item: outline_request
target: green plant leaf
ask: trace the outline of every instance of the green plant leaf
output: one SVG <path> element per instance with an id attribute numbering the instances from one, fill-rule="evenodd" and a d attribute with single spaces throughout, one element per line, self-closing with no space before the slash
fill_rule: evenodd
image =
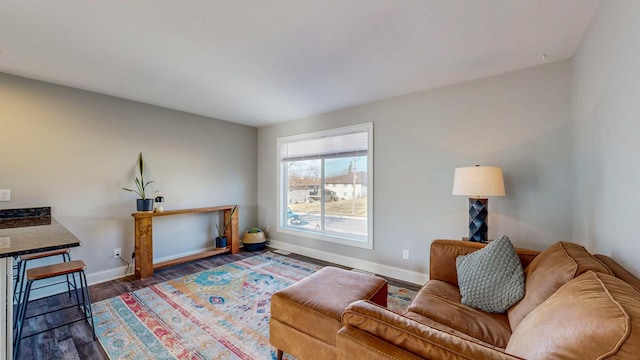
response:
<path id="1" fill-rule="evenodd" d="M 142 154 L 140 151 L 138 159 L 139 171 L 141 175 L 142 176 L 143 176 L 144 170 L 144 165 L 142 155 Z"/>
<path id="2" fill-rule="evenodd" d="M 222 230 L 221 232 L 217 223 L 216 226 L 218 233 L 219 237 L 223 237 L 226 230 L 230 223 L 233 216 L 237 209 L 238 205 L 236 204 L 233 208 L 231 212 L 229 217 L 224 225 L 223 225 Z"/>
<path id="3" fill-rule="evenodd" d="M 149 181 L 145 182 L 144 177 L 144 163 L 141 151 L 138 157 L 138 164 L 139 178 L 137 177 L 134 178 L 134 182 L 136 186 L 137 190 L 127 189 L 126 187 L 121 189 L 136 193 L 142 199 L 146 199 L 146 189 L 149 184 L 153 183 L 153 181 Z"/>

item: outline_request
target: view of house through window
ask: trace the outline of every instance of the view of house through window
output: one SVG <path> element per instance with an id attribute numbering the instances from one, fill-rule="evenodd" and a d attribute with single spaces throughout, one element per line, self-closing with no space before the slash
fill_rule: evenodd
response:
<path id="1" fill-rule="evenodd" d="M 372 134 L 372 123 L 344 128 L 283 138 L 279 139 L 279 152 L 281 171 L 281 205 L 282 215 L 281 228 L 290 231 L 299 231 L 307 234 L 316 235 L 318 239 L 333 241 L 357 246 L 371 248 L 371 221 L 372 197 L 371 184 L 372 150 L 370 146 Z"/>

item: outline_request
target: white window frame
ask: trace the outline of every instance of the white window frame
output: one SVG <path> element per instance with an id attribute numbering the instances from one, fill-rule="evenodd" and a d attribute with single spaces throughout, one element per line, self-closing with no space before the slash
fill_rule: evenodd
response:
<path id="1" fill-rule="evenodd" d="M 373 122 L 320 131 L 305 133 L 277 138 L 277 202 L 277 230 L 282 233 L 351 246 L 368 249 L 373 249 L 373 241 L 374 175 L 374 166 Z M 284 175 L 285 170 L 283 164 L 281 151 L 282 145 L 291 142 L 315 139 L 326 137 L 330 137 L 361 132 L 368 132 L 367 167 L 367 236 L 349 236 L 349 234 L 328 231 L 320 232 L 308 230 L 291 226 L 287 222 L 287 191 L 283 188 L 287 185 Z"/>

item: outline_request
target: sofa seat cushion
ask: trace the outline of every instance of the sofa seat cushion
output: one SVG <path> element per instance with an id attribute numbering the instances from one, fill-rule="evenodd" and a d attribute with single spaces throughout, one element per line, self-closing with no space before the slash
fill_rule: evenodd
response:
<path id="1" fill-rule="evenodd" d="M 429 280 L 416 296 L 407 310 L 407 313 L 412 312 L 430 319 L 450 328 L 489 344 L 501 348 L 505 348 L 511 335 L 511 331 L 506 314 L 499 314 L 489 313 L 461 304 L 461 296 L 458 288 L 446 282 L 437 280 Z M 411 316 L 419 321 L 419 317 Z"/>
<path id="2" fill-rule="evenodd" d="M 622 280 L 610 275 L 589 271 L 567 283 L 534 310 L 529 313 L 514 331 L 506 349 L 507 353 L 529 359 L 594 359 L 613 358 L 627 359 L 636 358 L 640 353 L 640 291 Z"/>
<path id="3" fill-rule="evenodd" d="M 511 330 L 515 329 L 526 316 L 564 284 L 583 273 L 590 270 L 607 274 L 612 274 L 610 270 L 600 261 L 592 255 L 583 247 L 577 244 L 568 242 L 558 242 L 539 254 L 524 271 L 525 279 L 525 295 L 523 299 L 508 310 L 508 314 Z"/>
<path id="4" fill-rule="evenodd" d="M 383 359 L 387 360 L 396 359 L 477 359 L 507 359 L 511 360 L 520 359 L 507 354 L 503 350 L 487 345 L 472 338 L 441 330 L 415 321 L 405 315 L 398 314 L 366 301 L 355 301 L 345 310 L 343 316 L 343 326 L 338 335 L 338 359 Z M 316 360 L 320 357 L 308 357 Z"/>
<path id="5" fill-rule="evenodd" d="M 401 315 L 421 324 L 456 336 L 457 337 L 488 347 L 495 349 L 495 350 L 504 351 L 504 347 L 499 347 L 480 340 L 476 338 L 456 330 L 432 319 L 411 311 L 407 311 Z"/>

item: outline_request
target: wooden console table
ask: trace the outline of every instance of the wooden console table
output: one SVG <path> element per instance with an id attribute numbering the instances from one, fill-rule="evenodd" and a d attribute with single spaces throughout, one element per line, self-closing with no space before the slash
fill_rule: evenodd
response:
<path id="1" fill-rule="evenodd" d="M 132 214 L 135 221 L 135 275 L 138 279 L 152 277 L 154 269 L 162 268 L 223 253 L 230 252 L 235 255 L 239 250 L 238 209 L 233 214 L 230 225 L 226 230 L 224 235 L 228 240 L 228 247 L 208 250 L 195 254 L 154 264 L 153 261 L 153 232 L 152 221 L 154 217 L 209 212 L 224 211 L 224 222 L 228 221 L 229 217 L 234 207 L 233 205 L 222 206 L 164 211 L 162 212 L 137 212 Z"/>

